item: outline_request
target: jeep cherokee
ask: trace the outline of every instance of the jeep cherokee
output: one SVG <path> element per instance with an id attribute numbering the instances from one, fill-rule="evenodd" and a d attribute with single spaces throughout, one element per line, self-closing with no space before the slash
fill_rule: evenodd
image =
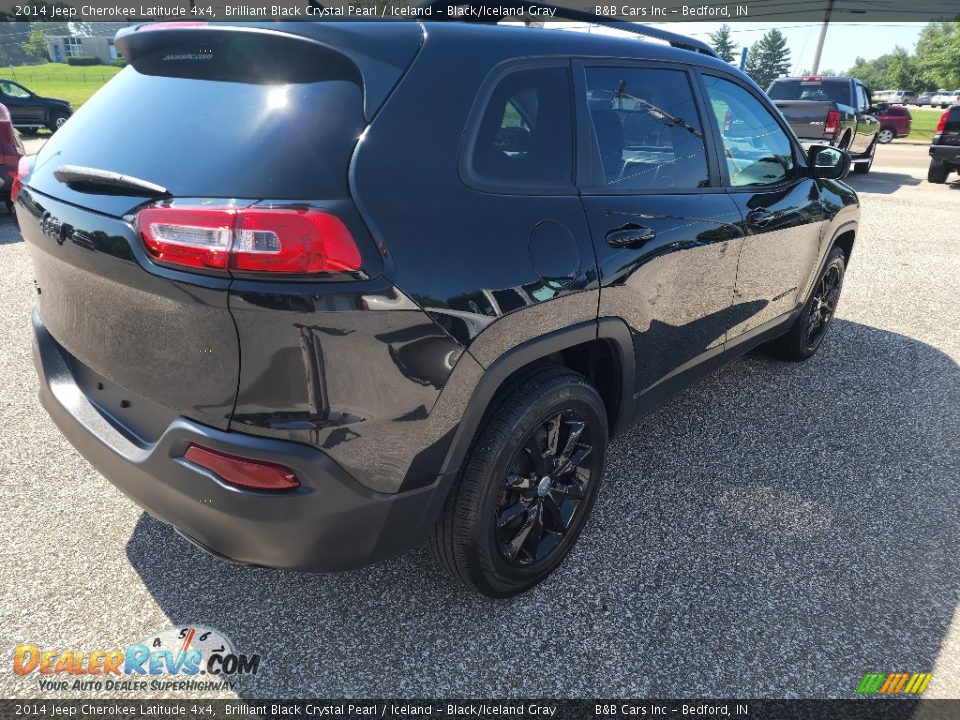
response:
<path id="1" fill-rule="evenodd" d="M 636 27 L 671 44 L 547 29 L 451 23 L 144 24 L 121 31 L 115 44 L 130 64 L 93 97 L 17 174 L 16 211 L 36 272 L 35 353 L 42 402 L 62 431 L 96 469 L 140 505 L 206 551 L 239 563 L 312 570 L 350 569 L 425 543 L 452 577 L 491 596 L 506 597 L 530 589 L 558 566 L 584 528 L 600 486 L 608 440 L 713 367 L 764 342 L 789 361 L 812 357 L 830 326 L 857 231 L 858 196 L 841 181 L 851 164 L 845 151 L 819 146 L 807 152 L 760 88 L 698 41 Z"/>

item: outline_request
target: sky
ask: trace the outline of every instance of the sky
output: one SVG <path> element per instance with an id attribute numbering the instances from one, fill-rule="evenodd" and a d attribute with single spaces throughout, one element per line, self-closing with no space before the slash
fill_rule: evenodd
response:
<path id="1" fill-rule="evenodd" d="M 928 23 L 852 23 L 832 22 L 829 26 L 820 64 L 820 70 L 832 70 L 841 73 L 849 69 L 858 56 L 869 60 L 892 51 L 895 45 L 899 45 L 912 52 L 921 31 Z M 791 75 L 812 68 L 817 39 L 822 23 L 814 22 L 781 23 L 775 24 L 755 22 L 729 22 L 732 32 L 732 38 L 738 48 L 752 45 L 773 27 L 777 27 L 786 36 L 791 53 Z M 724 24 L 720 22 L 675 22 L 671 23 L 648 23 L 653 26 L 709 42 L 709 34 Z M 594 31 L 606 31 L 604 27 Z"/>

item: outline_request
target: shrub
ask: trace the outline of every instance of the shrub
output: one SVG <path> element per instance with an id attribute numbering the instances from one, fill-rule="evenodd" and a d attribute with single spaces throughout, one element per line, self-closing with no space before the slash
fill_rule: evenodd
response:
<path id="1" fill-rule="evenodd" d="M 101 63 L 97 57 L 87 56 L 70 56 L 66 58 L 67 64 L 73 66 L 85 66 L 100 65 Z"/>
<path id="2" fill-rule="evenodd" d="M 113 65 L 117 67 L 126 67 L 127 61 L 122 57 L 118 57 L 113 61 Z"/>

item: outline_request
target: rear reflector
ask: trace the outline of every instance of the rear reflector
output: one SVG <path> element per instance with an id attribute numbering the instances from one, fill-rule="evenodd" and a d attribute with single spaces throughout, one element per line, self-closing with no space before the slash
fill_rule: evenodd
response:
<path id="1" fill-rule="evenodd" d="M 191 444 L 184 455 L 185 459 L 212 472 L 226 482 L 242 488 L 266 491 L 279 491 L 295 489 L 300 483 L 291 469 L 282 465 L 239 457 Z"/>
<path id="2" fill-rule="evenodd" d="M 221 271 L 230 269 L 242 272 L 304 274 L 354 272 L 361 268 L 361 257 L 355 242 L 343 222 L 332 214 L 315 210 L 242 208 L 185 208 L 157 206 L 143 209 L 137 216 L 137 226 L 145 246 L 158 263 Z"/>
<path id="3" fill-rule="evenodd" d="M 840 115 L 838 111 L 832 110 L 827 112 L 824 129 L 827 134 L 834 134 L 838 131 L 840 123 Z"/>

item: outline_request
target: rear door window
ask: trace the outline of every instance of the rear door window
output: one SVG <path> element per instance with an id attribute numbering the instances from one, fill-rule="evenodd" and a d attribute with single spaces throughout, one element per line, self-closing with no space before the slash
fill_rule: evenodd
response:
<path id="1" fill-rule="evenodd" d="M 602 183 L 606 189 L 628 191 L 663 190 L 686 190 L 707 187 L 710 183 L 705 143 L 697 107 L 687 74 L 683 71 L 635 67 L 586 67 L 587 103 L 603 174 Z"/>
<path id="2" fill-rule="evenodd" d="M 571 100 L 569 71 L 566 66 L 519 69 L 504 76 L 498 81 L 489 95 L 474 133 L 472 147 L 468 148 L 467 176 L 473 183 L 498 189 L 520 189 L 543 190 L 572 187 L 574 146 L 573 133 L 573 109 Z"/>

